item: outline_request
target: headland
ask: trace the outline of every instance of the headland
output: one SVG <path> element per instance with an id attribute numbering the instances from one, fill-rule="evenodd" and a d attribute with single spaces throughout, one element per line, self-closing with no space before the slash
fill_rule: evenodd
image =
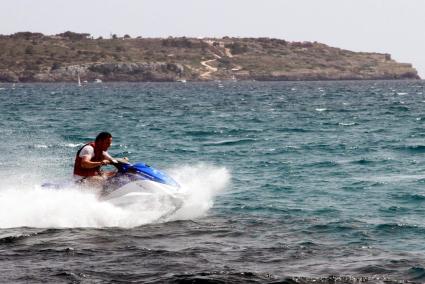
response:
<path id="1" fill-rule="evenodd" d="M 333 47 L 317 42 L 289 42 L 281 39 L 263 38 L 199 38 L 173 37 L 165 38 L 119 37 L 112 35 L 110 39 L 94 38 L 89 34 L 69 32 L 55 35 L 44 35 L 40 33 L 21 32 L 10 35 L 0 35 L 0 82 L 75 82 L 79 76 L 82 81 L 127 81 L 132 82 L 157 81 L 184 81 L 241 80 L 276 81 L 346 80 L 371 80 L 420 79 L 415 68 L 410 63 L 399 63 L 392 59 L 390 54 L 351 51 Z"/>

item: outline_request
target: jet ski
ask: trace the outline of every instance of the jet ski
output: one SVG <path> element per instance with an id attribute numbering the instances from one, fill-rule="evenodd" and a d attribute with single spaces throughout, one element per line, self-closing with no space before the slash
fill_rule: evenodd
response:
<path id="1" fill-rule="evenodd" d="M 141 206 L 145 207 L 152 203 L 158 202 L 162 204 L 167 204 L 166 209 L 158 220 L 165 220 L 182 207 L 186 196 L 180 185 L 172 178 L 163 172 L 141 162 L 132 164 L 123 159 L 114 159 L 111 164 L 116 167 L 117 171 L 104 185 L 99 199 L 107 201 L 117 206 L 129 208 L 135 206 L 138 208 Z"/>
<path id="2" fill-rule="evenodd" d="M 102 198 L 107 199 L 118 197 L 130 193 L 128 184 L 137 184 L 140 190 L 147 192 L 161 189 L 168 192 L 176 192 L 180 189 L 180 185 L 172 178 L 163 172 L 152 167 L 144 163 L 140 162 L 132 164 L 125 159 L 114 159 L 111 164 L 118 170 L 115 174 L 107 180 L 103 187 Z"/>
<path id="3" fill-rule="evenodd" d="M 150 194 L 162 194 L 175 195 L 181 193 L 181 186 L 172 178 L 165 173 L 141 162 L 130 164 L 127 159 L 113 159 L 112 164 L 117 170 L 117 172 L 106 180 L 101 190 L 100 199 L 105 200 L 110 200 L 125 197 L 131 200 L 134 196 L 138 196 Z M 42 185 L 42 188 L 49 189 L 60 189 L 70 187 L 71 183 L 69 182 L 55 183 L 47 182 Z M 76 181 L 77 185 L 84 185 L 84 180 Z"/>
<path id="4" fill-rule="evenodd" d="M 113 175 L 106 180 L 101 189 L 97 188 L 99 194 L 98 197 L 100 201 L 104 201 L 125 209 L 132 211 L 152 212 L 153 211 L 160 212 L 158 216 L 158 221 L 165 221 L 183 206 L 188 194 L 175 180 L 165 173 L 146 164 L 140 162 L 132 164 L 125 159 L 113 159 L 112 164 L 117 170 Z M 90 186 L 89 183 L 85 183 L 84 179 L 77 181 L 69 181 L 58 183 L 49 182 L 42 184 L 42 189 L 64 190 L 74 188 Z"/>

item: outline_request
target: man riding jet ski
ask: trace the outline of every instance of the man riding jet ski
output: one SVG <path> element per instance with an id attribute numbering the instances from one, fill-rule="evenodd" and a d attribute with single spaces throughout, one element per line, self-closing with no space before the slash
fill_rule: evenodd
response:
<path id="1" fill-rule="evenodd" d="M 101 196 L 104 199 L 110 199 L 125 196 L 134 196 L 134 194 L 144 194 L 155 191 L 159 192 L 163 191 L 173 195 L 180 187 L 178 183 L 164 173 L 149 166 L 143 163 L 130 164 L 127 159 L 114 159 L 106 152 L 112 143 L 112 135 L 107 132 L 101 132 L 96 138 L 94 142 L 88 143 L 79 149 L 76 155 L 74 167 L 74 175 L 77 179 L 78 183 L 102 189 Z M 115 166 L 118 171 L 112 172 L 103 172 L 100 167 L 110 164 Z"/>
<path id="2" fill-rule="evenodd" d="M 112 175 L 112 173 L 105 173 L 101 171 L 101 167 L 109 164 L 112 162 L 117 162 L 106 152 L 112 143 L 112 135 L 107 132 L 100 132 L 97 136 L 94 142 L 89 142 L 79 149 L 77 153 L 75 158 L 74 169 L 74 175 L 77 179 L 77 181 L 87 183 L 94 185 L 101 185 L 105 181 L 107 177 Z"/>
<path id="3" fill-rule="evenodd" d="M 183 207 L 190 194 L 184 187 L 182 187 L 168 175 L 143 163 L 129 163 L 128 159 L 117 159 L 113 158 L 106 152 L 112 142 L 112 137 L 110 133 L 102 132 L 97 136 L 95 141 L 88 143 L 79 149 L 76 155 L 74 169 L 74 176 L 78 179 L 75 181 L 68 181 L 57 183 L 49 182 L 42 184 L 42 188 L 48 190 L 58 190 L 75 189 L 76 185 L 84 190 L 89 189 L 95 189 L 98 199 L 112 204 L 130 211 L 135 210 L 154 212 L 158 213 L 158 220 L 166 220 L 178 210 Z M 116 171 L 106 173 L 101 171 L 101 167 L 105 165 L 115 165 Z"/>

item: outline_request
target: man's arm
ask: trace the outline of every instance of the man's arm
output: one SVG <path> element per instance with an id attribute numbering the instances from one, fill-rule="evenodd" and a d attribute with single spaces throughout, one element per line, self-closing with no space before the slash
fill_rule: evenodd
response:
<path id="1" fill-rule="evenodd" d="M 90 161 L 91 159 L 91 157 L 89 156 L 83 156 L 81 161 L 81 165 L 82 167 L 87 169 L 94 168 L 105 165 L 110 164 L 110 161 L 106 159 L 103 160 L 99 162 L 94 162 Z"/>
<path id="2" fill-rule="evenodd" d="M 105 159 L 106 159 L 113 163 L 117 163 L 117 160 L 112 157 L 113 156 L 110 156 L 108 152 L 104 151 L 103 154 Z"/>

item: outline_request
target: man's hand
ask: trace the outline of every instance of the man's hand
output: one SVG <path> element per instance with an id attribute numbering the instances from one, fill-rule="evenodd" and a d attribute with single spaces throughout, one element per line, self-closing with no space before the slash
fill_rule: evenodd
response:
<path id="1" fill-rule="evenodd" d="M 105 159 L 101 161 L 101 164 L 102 166 L 107 165 L 111 163 L 109 160 Z"/>

